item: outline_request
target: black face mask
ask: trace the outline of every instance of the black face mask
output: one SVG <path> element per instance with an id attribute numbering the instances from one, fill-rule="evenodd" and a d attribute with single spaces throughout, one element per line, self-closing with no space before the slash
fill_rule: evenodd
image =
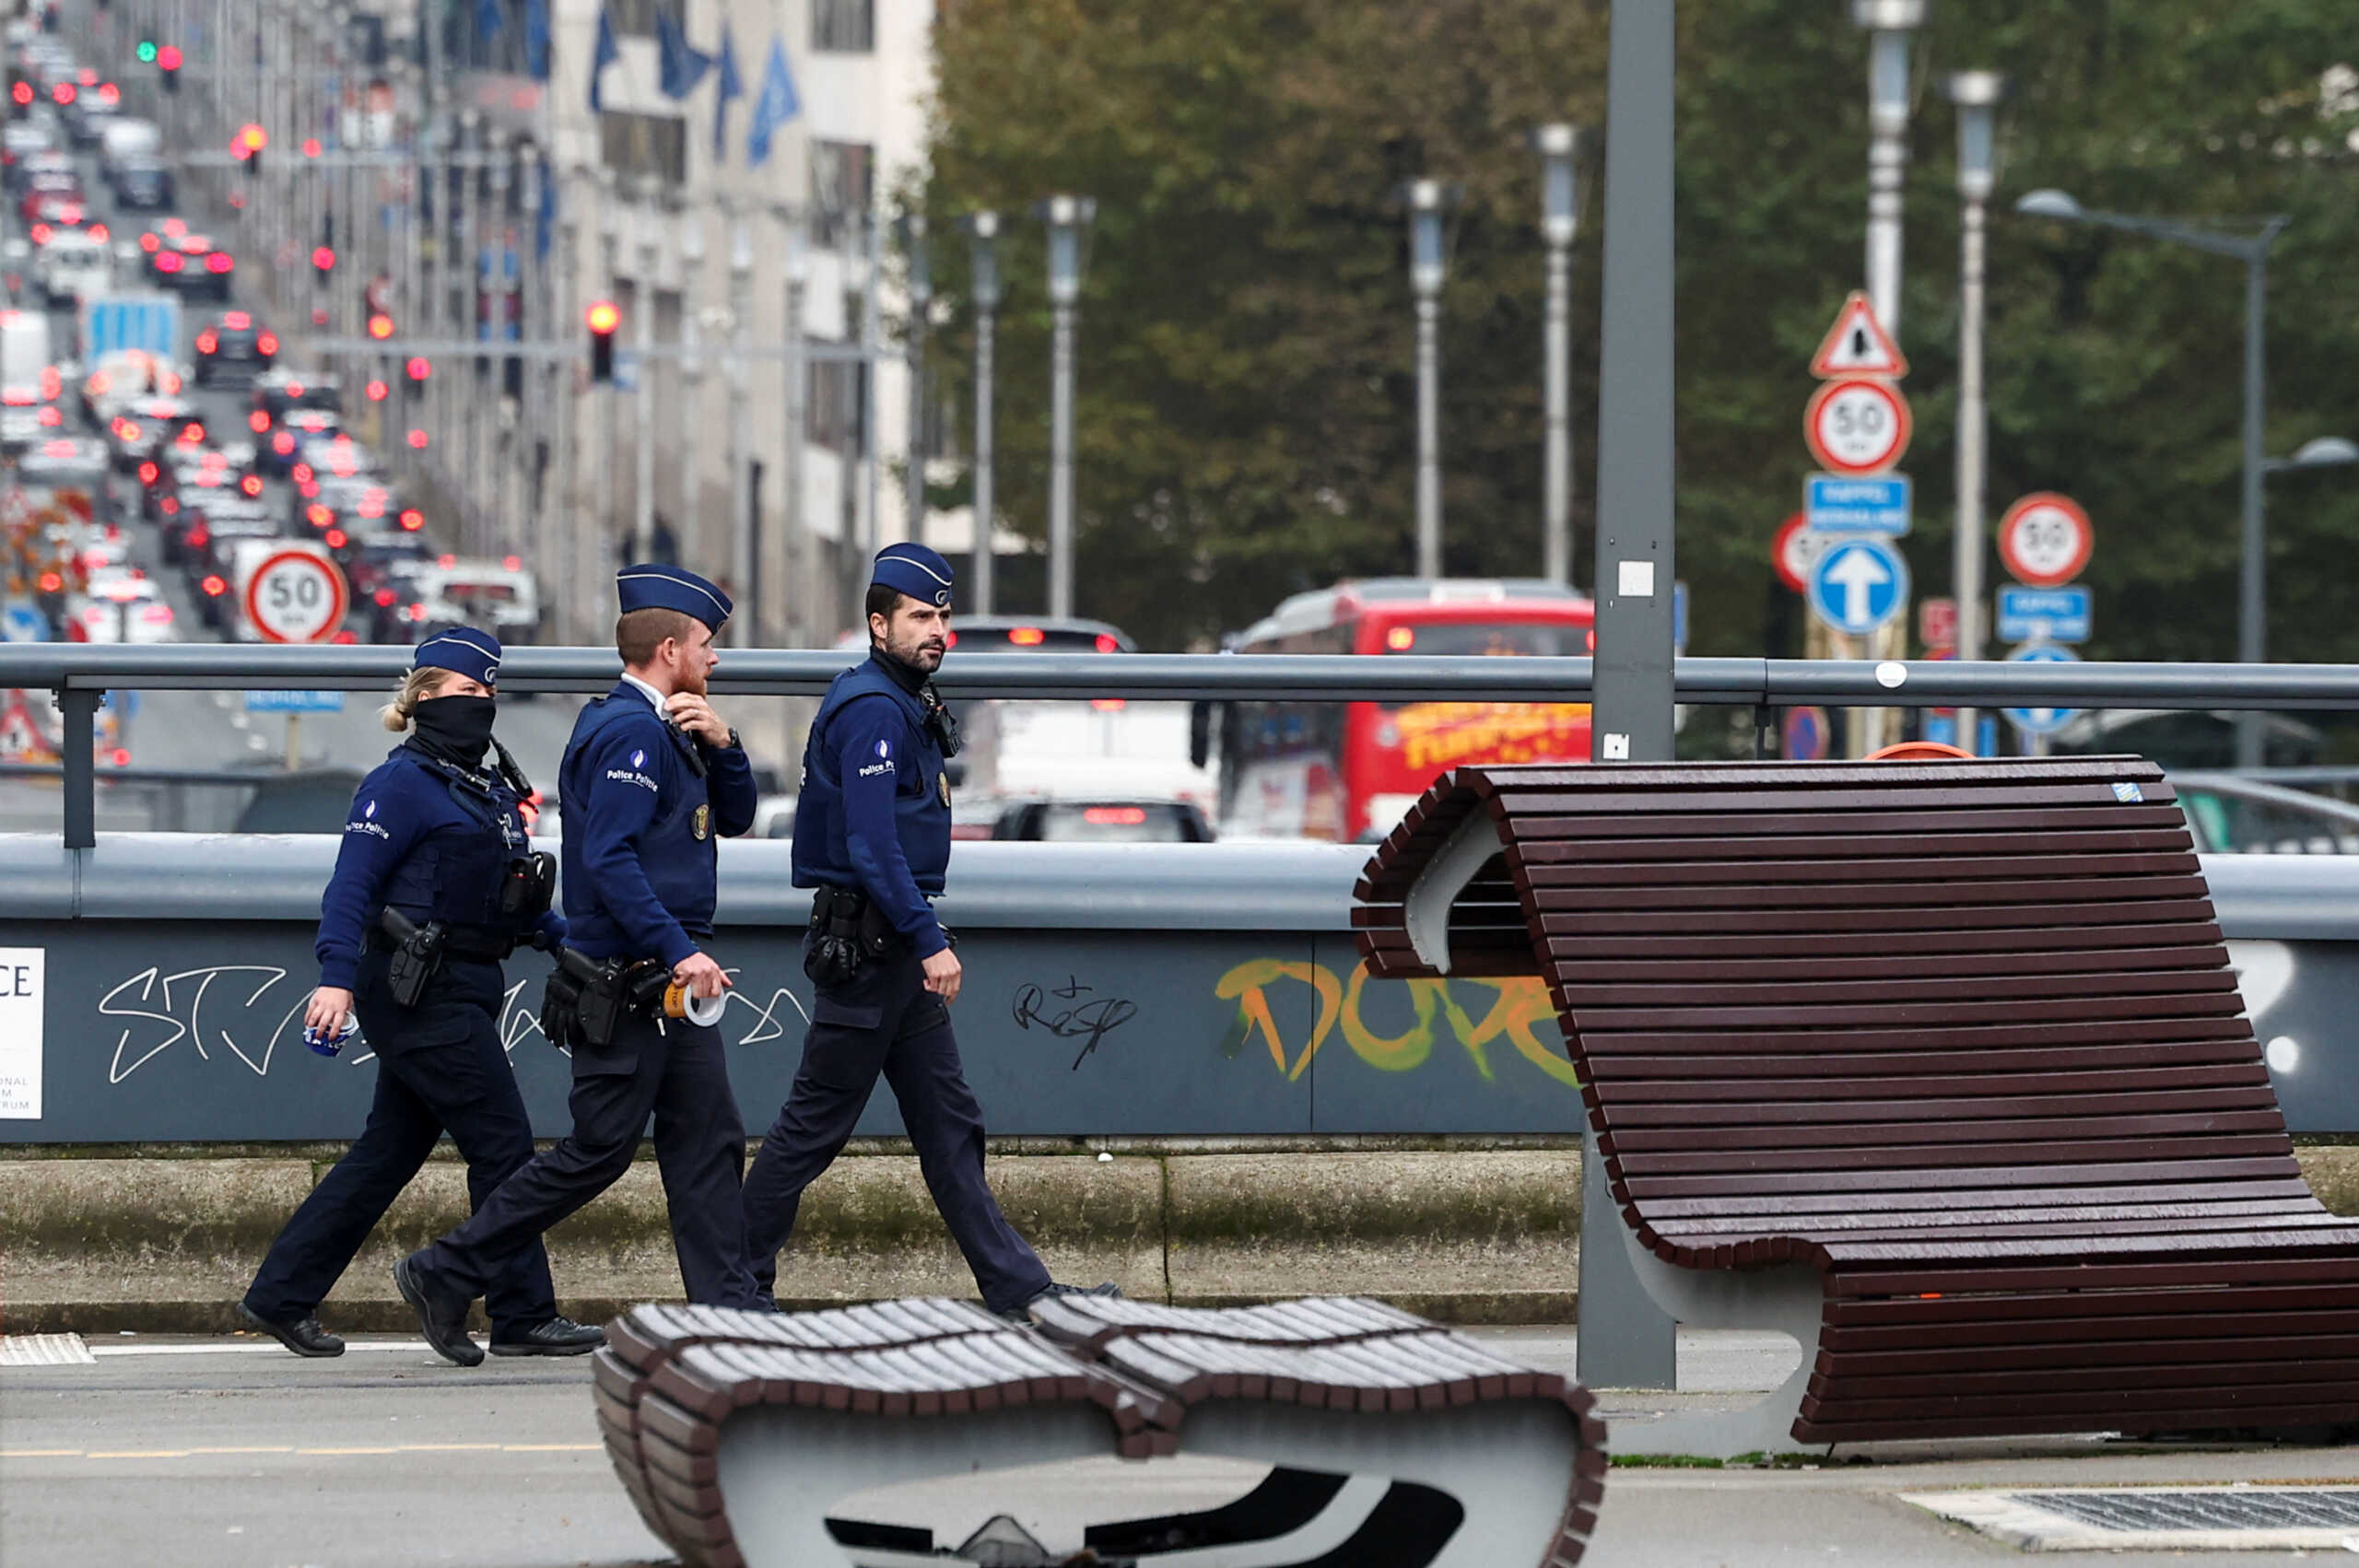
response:
<path id="1" fill-rule="evenodd" d="M 419 702 L 413 714 L 416 733 L 412 743 L 428 755 L 468 768 L 479 767 L 491 741 L 497 706 L 496 699 L 487 696 L 448 696 Z"/>

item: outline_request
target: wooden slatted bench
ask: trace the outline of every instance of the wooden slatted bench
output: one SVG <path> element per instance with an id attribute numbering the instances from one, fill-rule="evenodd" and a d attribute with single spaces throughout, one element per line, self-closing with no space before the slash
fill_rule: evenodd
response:
<path id="1" fill-rule="evenodd" d="M 2328 1214 L 2302 1180 L 2175 796 L 2158 767 L 2132 757 L 1997 762 L 1469 768 L 1444 775 L 1377 852 L 1357 891 L 1356 934 L 1373 977 L 1540 975 L 1548 980 L 1620 1217 L 1588 1216 L 1585 1245 L 1623 1237 L 1650 1294 L 1684 1323 L 1784 1328 L 1805 1347 L 1794 1379 L 1757 1410 L 1634 1433 L 1649 1451 L 1725 1453 L 1879 1439 L 2076 1432 L 2339 1426 L 2359 1422 L 2359 1226 Z"/>
<path id="2" fill-rule="evenodd" d="M 848 1517 L 833 1510 L 851 1493 L 925 1479 L 1107 1454 L 1136 1459 L 1186 1451 L 1256 1460 L 1272 1468 L 1252 1492 L 1215 1510 L 1091 1525 L 1084 1545 L 1103 1563 L 1199 1561 L 1208 1548 L 1234 1565 L 1381 1561 L 1400 1565 L 1573 1564 L 1593 1524 L 1606 1470 L 1602 1431 L 1586 1393 L 1561 1376 L 1521 1366 L 1381 1303 L 1338 1297 L 1225 1312 L 1087 1299 L 1042 1304 L 1040 1330 L 1014 1328 L 968 1304 L 925 1299 L 790 1316 L 645 1305 L 614 1321 L 593 1360 L 593 1401 L 615 1469 L 651 1529 L 696 1568 L 839 1562 L 874 1568 L 941 1562 L 931 1530 Z"/>

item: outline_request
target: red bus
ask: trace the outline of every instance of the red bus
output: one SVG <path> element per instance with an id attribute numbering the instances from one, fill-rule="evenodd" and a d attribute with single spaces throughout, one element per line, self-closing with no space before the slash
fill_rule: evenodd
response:
<path id="1" fill-rule="evenodd" d="M 1589 761 L 1591 711 L 1588 703 L 1288 701 L 1225 704 L 1219 717 L 1223 836 L 1300 837 L 1351 841 L 1387 833 L 1441 771 L 1459 765 Z M 1593 604 L 1567 586 L 1540 579 L 1376 579 L 1292 596 L 1230 645 L 1239 653 L 1404 654 L 1480 656 L 1583 656 L 1590 651 Z"/>

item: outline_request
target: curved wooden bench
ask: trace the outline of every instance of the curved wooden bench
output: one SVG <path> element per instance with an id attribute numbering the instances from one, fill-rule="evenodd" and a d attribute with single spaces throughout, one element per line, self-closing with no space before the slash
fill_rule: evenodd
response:
<path id="1" fill-rule="evenodd" d="M 2334 1425 L 2359 1422 L 2359 1227 L 2327 1213 L 2301 1178 L 2176 800 L 2159 768 L 2137 759 L 1461 769 L 1439 779 L 1370 860 L 1354 919 L 1372 976 L 1539 974 L 1548 979 L 1635 1265 L 1664 1308 L 1686 1323 L 1784 1328 L 1806 1351 L 1792 1382 L 1749 1416 L 1649 1430 L 1649 1450 L 1719 1452 L 1902 1437 Z"/>
<path id="2" fill-rule="evenodd" d="M 1234 1311 L 1176 1309 L 1091 1298 L 1042 1303 L 1040 1331 L 1013 1328 L 967 1304 L 927 1299 L 792 1316 L 648 1305 L 615 1320 L 593 1361 L 594 1399 L 610 1457 L 650 1528 L 694 1565 L 852 1563 L 873 1568 L 941 1562 L 930 1530 L 844 1517 L 830 1511 L 848 1494 L 908 1481 L 1109 1453 L 1135 1459 L 1186 1450 L 1257 1460 L 1273 1468 L 1251 1492 L 1215 1510 L 1092 1525 L 1084 1544 L 1105 1562 L 1220 1562 L 1239 1567 L 1379 1560 L 1402 1567 L 1576 1563 L 1594 1519 L 1606 1469 L 1602 1430 L 1583 1390 L 1379 1303 L 1340 1297 Z"/>

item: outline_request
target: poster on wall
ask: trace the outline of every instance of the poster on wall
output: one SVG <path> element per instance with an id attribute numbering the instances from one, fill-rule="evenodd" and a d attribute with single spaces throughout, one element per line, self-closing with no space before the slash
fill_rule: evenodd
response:
<path id="1" fill-rule="evenodd" d="M 43 1004 L 44 948 L 0 948 L 0 1119 L 39 1119 L 42 1117 Z"/>

